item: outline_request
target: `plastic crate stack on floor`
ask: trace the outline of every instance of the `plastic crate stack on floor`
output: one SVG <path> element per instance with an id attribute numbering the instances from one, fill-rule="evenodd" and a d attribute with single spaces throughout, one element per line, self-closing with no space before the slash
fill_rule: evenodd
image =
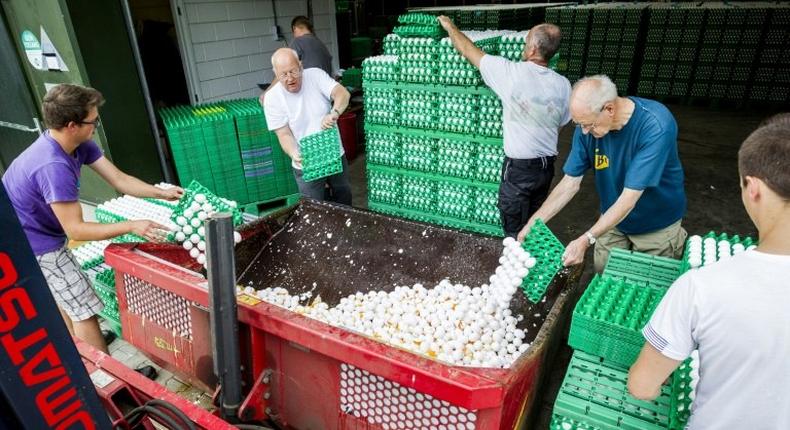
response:
<path id="1" fill-rule="evenodd" d="M 218 194 L 238 202 L 241 206 L 258 204 L 290 197 L 298 191 L 291 171 L 290 160 L 282 151 L 275 135 L 268 131 L 262 109 L 257 99 L 241 99 L 195 106 L 178 106 L 160 110 L 173 156 L 180 183 L 188 184 L 194 179 Z"/>
<path id="2" fill-rule="evenodd" d="M 652 5 L 648 12 L 648 23 L 640 77 L 636 90 L 638 95 L 648 97 L 685 97 L 691 94 L 693 71 L 705 16 L 705 9 L 701 3 L 680 3 L 674 4 Z"/>
<path id="3" fill-rule="evenodd" d="M 502 108 L 498 97 L 482 83 L 480 75 L 452 46 L 447 38 L 441 39 L 388 35 L 385 39 L 385 55 L 368 58 L 363 64 L 363 81 L 366 118 L 367 166 L 369 208 L 381 212 L 493 235 L 502 235 L 498 211 L 496 207 L 500 169 L 504 155 L 502 147 Z M 467 33 L 486 53 L 499 53 L 500 37 L 513 31 L 476 31 Z M 403 18 L 402 22 L 412 22 L 412 18 Z"/>
<path id="4" fill-rule="evenodd" d="M 611 4 L 591 6 L 592 10 L 589 45 L 585 66 L 585 75 L 605 74 L 610 77 L 617 87 L 621 95 L 628 94 L 633 82 L 637 77 L 636 72 L 639 62 L 637 43 L 639 39 L 642 20 L 648 4 L 620 3 Z"/>
<path id="5" fill-rule="evenodd" d="M 282 149 L 275 134 L 269 131 L 259 102 L 255 99 L 243 99 L 224 102 L 225 107 L 235 118 L 237 135 L 248 199 L 244 201 L 237 200 L 241 205 L 256 202 L 266 202 L 299 193 L 291 169 L 291 159 Z"/>
<path id="6" fill-rule="evenodd" d="M 682 272 L 682 261 L 617 249 L 613 249 L 603 273 L 594 277 L 574 309 L 568 343 L 575 351 L 554 406 L 551 429 L 682 429 L 688 418 L 696 384 L 696 362 L 689 359 L 674 372 L 670 384 L 663 386 L 660 396 L 652 401 L 642 401 L 631 397 L 627 390 L 628 369 L 636 359 L 644 343 L 641 331 L 670 285 Z"/>
<path id="7" fill-rule="evenodd" d="M 546 22 L 558 25 L 562 33 L 562 41 L 559 47 L 559 60 L 556 67 L 557 71 L 565 76 L 573 83 L 584 75 L 584 67 L 587 51 L 588 38 L 591 15 L 591 8 L 586 8 L 565 6 L 546 9 Z"/>
<path id="8" fill-rule="evenodd" d="M 763 38 L 761 44 L 762 48 L 758 56 L 751 89 L 748 97 L 750 101 L 758 102 L 769 101 L 776 103 L 790 103 L 790 55 L 786 55 L 790 50 L 790 9 L 789 5 L 771 4 L 765 6 L 769 13 L 766 23 Z"/>

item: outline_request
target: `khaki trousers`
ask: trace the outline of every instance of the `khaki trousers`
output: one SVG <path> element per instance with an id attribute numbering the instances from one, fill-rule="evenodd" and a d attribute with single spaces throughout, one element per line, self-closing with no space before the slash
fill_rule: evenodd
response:
<path id="1" fill-rule="evenodd" d="M 605 266 L 612 248 L 618 248 L 678 259 L 682 257 L 683 250 L 688 233 L 683 229 L 680 220 L 675 223 L 662 229 L 649 233 L 630 235 L 623 233 L 615 227 L 597 239 L 594 249 L 594 265 L 596 273 L 601 273 Z"/>

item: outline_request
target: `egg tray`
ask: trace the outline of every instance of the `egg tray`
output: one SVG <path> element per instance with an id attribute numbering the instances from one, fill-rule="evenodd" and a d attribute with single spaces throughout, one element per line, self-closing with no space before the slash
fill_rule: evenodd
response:
<path id="1" fill-rule="evenodd" d="M 729 241 L 730 245 L 741 244 L 746 248 L 753 245 L 757 245 L 758 241 L 748 236 L 742 238 L 738 235 L 729 236 L 727 233 L 718 233 L 710 231 L 702 237 L 703 241 L 708 238 L 712 238 L 716 239 L 717 243 L 722 240 Z M 687 239 L 681 261 L 681 273 L 684 273 L 692 269 L 691 265 L 689 262 L 690 240 Z M 718 251 L 717 249 L 717 261 L 719 260 Z M 704 253 L 704 244 L 703 246 L 703 255 Z"/>
<path id="2" fill-rule="evenodd" d="M 553 415 L 558 422 L 573 421 L 587 426 L 578 428 L 648 430 L 667 430 L 670 420 L 670 387 L 662 385 L 660 395 L 654 401 L 644 401 L 633 398 L 627 391 L 628 371 L 611 366 L 601 358 L 579 351 L 575 351 L 570 362 L 565 376 L 554 404 Z"/>
<path id="3" fill-rule="evenodd" d="M 562 254 L 565 248 L 542 220 L 538 219 L 533 225 L 521 246 L 536 259 L 537 263 L 529 272 L 522 283 L 521 287 L 528 299 L 534 303 L 538 303 L 543 297 L 552 280 L 562 267 Z"/>
<path id="4" fill-rule="evenodd" d="M 680 366 L 673 373 L 671 381 L 671 397 L 670 420 L 669 430 L 680 430 L 684 429 L 690 417 L 692 400 L 690 396 L 692 389 L 690 385 L 691 380 L 691 357 L 682 362 Z"/>
<path id="5" fill-rule="evenodd" d="M 120 320 L 117 296 L 115 285 L 115 273 L 113 269 L 103 265 L 103 269 L 95 271 L 88 276 L 92 279 L 92 285 L 97 295 L 105 305 L 105 309 L 101 312 L 108 317 L 117 321 Z"/>
<path id="6" fill-rule="evenodd" d="M 553 414 L 552 419 L 549 425 L 549 430 L 607 430 L 600 427 L 591 425 L 584 422 L 577 421 L 573 419 L 557 414 Z"/>
<path id="7" fill-rule="evenodd" d="M 303 179 L 306 181 L 312 181 L 343 172 L 342 157 L 340 152 L 341 144 L 339 131 L 337 127 L 333 127 L 310 135 L 305 137 L 300 140 L 300 150 L 302 158 L 302 165 Z"/>
<path id="8" fill-rule="evenodd" d="M 224 212 L 231 213 L 234 226 L 238 226 L 242 224 L 243 220 L 241 212 L 237 207 L 233 207 L 228 204 L 226 200 L 219 197 L 197 181 L 193 180 L 184 190 L 184 194 L 174 209 L 170 219 L 175 223 L 177 218 L 183 215 L 185 210 L 191 206 L 194 201 L 195 195 L 202 194 L 206 197 L 206 202 L 210 202 L 217 212 Z"/>
<path id="9" fill-rule="evenodd" d="M 608 260 L 603 272 L 606 275 L 623 279 L 629 281 L 644 283 L 659 287 L 668 287 L 678 278 L 681 273 L 681 261 L 665 257 L 655 256 L 643 253 L 617 248 L 613 248 L 610 252 Z"/>
<path id="10" fill-rule="evenodd" d="M 627 368 L 635 361 L 645 341 L 641 332 L 666 291 L 663 287 L 659 288 L 605 275 L 596 275 L 592 280 L 574 308 L 568 342 L 572 348 L 605 358 L 610 364 L 614 364 Z"/>

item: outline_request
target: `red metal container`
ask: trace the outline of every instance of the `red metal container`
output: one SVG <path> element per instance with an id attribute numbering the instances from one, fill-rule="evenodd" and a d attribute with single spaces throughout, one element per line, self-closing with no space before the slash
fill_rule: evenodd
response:
<path id="1" fill-rule="evenodd" d="M 357 132 L 357 117 L 356 113 L 350 112 L 346 112 L 338 118 L 338 125 L 344 150 L 348 161 L 351 162 L 358 155 Z"/>
<path id="2" fill-rule="evenodd" d="M 469 368 L 447 365 L 289 311 L 248 296 L 240 296 L 238 309 L 247 394 L 241 413 L 248 419 L 270 418 L 281 425 L 296 429 L 474 429 L 481 430 L 517 428 L 531 418 L 547 358 L 559 342 L 562 317 L 569 312 L 568 298 L 576 281 L 581 270 L 570 273 L 559 273 L 547 295 L 547 315 L 529 349 L 508 369 Z M 208 295 L 206 279 L 191 270 L 187 253 L 180 248 L 146 244 L 109 246 L 105 255 L 107 263 L 115 268 L 119 306 L 125 338 L 160 364 L 197 384 L 212 388 L 214 383 L 208 326 Z M 272 224 L 260 223 L 254 231 L 244 231 L 245 241 L 263 243 L 271 237 Z M 424 225 L 371 214 L 396 232 L 402 225 L 423 230 Z M 358 226 L 354 233 L 365 236 L 364 226 Z"/>

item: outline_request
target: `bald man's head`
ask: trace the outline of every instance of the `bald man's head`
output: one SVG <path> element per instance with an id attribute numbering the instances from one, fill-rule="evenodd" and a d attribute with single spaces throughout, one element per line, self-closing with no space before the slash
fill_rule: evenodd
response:
<path id="1" fill-rule="evenodd" d="M 615 112 L 614 106 L 618 96 L 616 85 L 605 75 L 596 75 L 582 78 L 574 84 L 571 95 L 569 108 L 572 119 L 581 127 L 583 133 L 590 133 L 597 138 L 601 138 L 610 131 L 613 124 L 612 120 Z"/>
<path id="2" fill-rule="evenodd" d="M 548 62 L 556 53 L 558 50 L 561 39 L 561 32 L 559 27 L 553 24 L 543 23 L 535 26 L 529 30 L 528 37 L 528 47 L 534 48 L 542 59 Z"/>
<path id="3" fill-rule="evenodd" d="M 271 60 L 274 74 L 284 87 L 288 91 L 293 93 L 297 92 L 301 89 L 302 77 L 302 66 L 296 51 L 289 48 L 280 48 L 273 53 Z"/>

